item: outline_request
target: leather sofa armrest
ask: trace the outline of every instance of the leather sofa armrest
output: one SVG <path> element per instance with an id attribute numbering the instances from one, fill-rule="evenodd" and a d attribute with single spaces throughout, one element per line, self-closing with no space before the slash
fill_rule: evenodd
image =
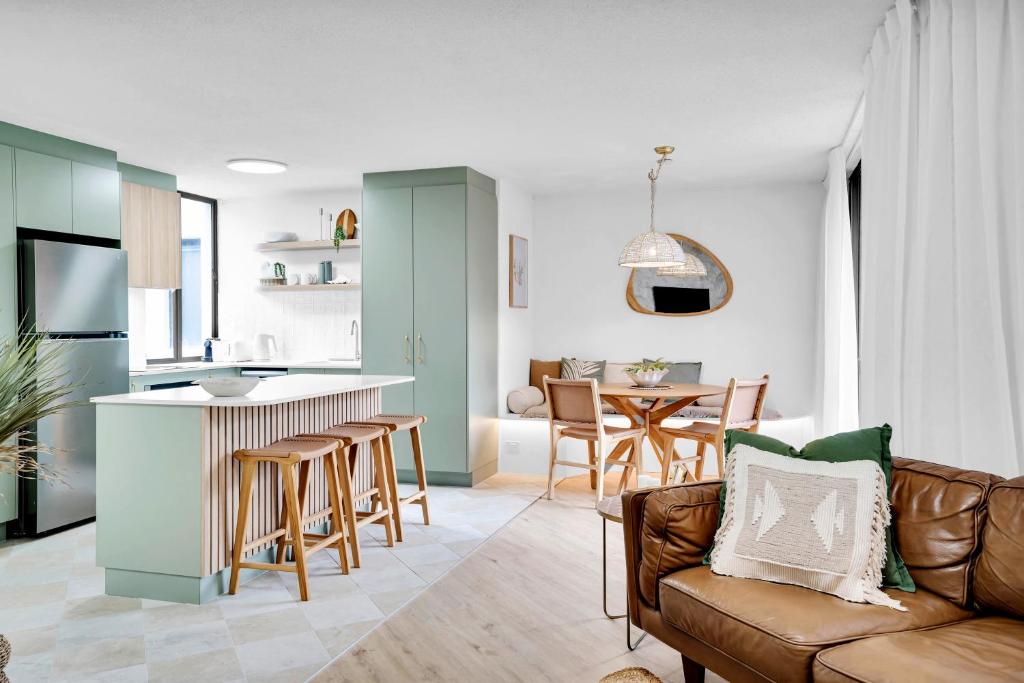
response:
<path id="1" fill-rule="evenodd" d="M 658 609 L 658 583 L 663 576 L 688 567 L 699 566 L 713 542 L 718 521 L 720 481 L 687 484 L 658 489 L 648 489 L 626 493 L 623 498 L 623 516 L 627 569 L 627 595 L 631 620 L 639 626 L 638 606 L 641 601 L 650 608 Z"/>

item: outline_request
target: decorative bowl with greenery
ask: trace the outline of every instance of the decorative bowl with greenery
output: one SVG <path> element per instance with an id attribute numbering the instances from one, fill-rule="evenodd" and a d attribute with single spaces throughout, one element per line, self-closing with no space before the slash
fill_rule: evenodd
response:
<path id="1" fill-rule="evenodd" d="M 46 444 L 27 442 L 18 438 L 32 430 L 36 421 L 82 404 L 67 397 L 80 386 L 72 381 L 61 362 L 67 349 L 62 343 L 54 343 L 40 334 L 28 334 L 18 337 L 0 338 L 0 474 L 47 480 L 59 483 L 64 482 L 60 472 L 38 461 L 38 455 L 52 452 Z"/>
<path id="2" fill-rule="evenodd" d="M 641 361 L 628 366 L 625 370 L 626 373 L 634 382 L 638 386 L 646 388 L 651 388 L 657 386 L 668 373 L 670 364 L 661 358 L 651 361 Z"/>

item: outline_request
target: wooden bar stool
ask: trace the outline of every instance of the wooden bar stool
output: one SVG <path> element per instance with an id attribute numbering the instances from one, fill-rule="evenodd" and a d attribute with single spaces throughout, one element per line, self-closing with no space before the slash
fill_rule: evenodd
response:
<path id="1" fill-rule="evenodd" d="M 336 543 L 343 574 L 349 572 L 348 556 L 345 547 L 345 528 L 342 505 L 338 492 L 336 454 L 339 442 L 333 439 L 307 439 L 285 438 L 256 449 L 239 449 L 232 456 L 241 463 L 241 480 L 239 492 L 239 503 L 232 555 L 232 564 L 229 593 L 236 594 L 241 568 L 296 572 L 298 576 L 301 600 L 308 601 L 308 579 L 306 559 L 312 554 Z M 250 512 L 250 506 L 257 467 L 262 461 L 277 464 L 282 481 L 283 494 L 281 523 L 277 529 L 248 543 L 245 540 Z M 328 508 L 307 516 L 303 515 L 308 485 L 310 464 L 317 459 L 324 463 L 330 504 Z M 276 563 L 246 562 L 242 559 L 246 552 L 275 539 L 280 539 Z M 330 517 L 334 532 L 324 535 L 304 534 L 303 526 Z M 292 545 L 295 560 L 294 564 L 283 563 L 284 545 Z"/>
<path id="2" fill-rule="evenodd" d="M 427 493 L 426 473 L 419 428 L 426 422 L 426 417 L 421 415 L 401 415 L 381 414 L 366 420 L 357 420 L 350 424 L 381 426 L 388 430 L 384 440 L 385 456 L 388 462 L 392 501 L 395 512 L 395 530 L 398 541 L 403 541 L 400 509 L 401 505 L 413 503 L 421 506 L 424 524 L 429 525 L 429 513 Z M 392 434 L 402 430 L 408 430 L 410 434 L 414 464 L 417 480 L 418 490 L 404 498 L 399 498 L 397 483 L 397 469 L 394 456 Z"/>
<path id="3" fill-rule="evenodd" d="M 357 424 L 341 424 L 315 433 L 299 434 L 298 439 L 334 439 L 338 449 L 336 460 L 339 472 L 337 479 L 340 487 L 340 495 L 345 512 L 348 529 L 347 535 L 352 554 L 352 567 L 360 568 L 360 554 L 358 536 L 358 528 L 371 523 L 384 524 L 387 544 L 390 548 L 395 542 L 396 507 L 392 502 L 391 487 L 388 474 L 389 468 L 382 445 L 387 430 L 381 426 Z M 357 494 L 353 494 L 356 450 L 351 447 L 365 444 L 370 448 L 374 472 L 373 476 L 374 486 Z M 371 499 L 371 511 L 357 511 L 354 505 L 368 498 Z"/>

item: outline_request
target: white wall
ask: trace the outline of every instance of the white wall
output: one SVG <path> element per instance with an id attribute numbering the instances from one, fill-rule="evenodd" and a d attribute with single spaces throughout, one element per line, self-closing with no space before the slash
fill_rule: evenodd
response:
<path id="1" fill-rule="evenodd" d="M 533 340 L 532 320 L 535 303 L 534 298 L 533 276 L 534 266 L 532 262 L 533 245 L 534 197 L 509 181 L 498 181 L 499 249 L 497 274 L 499 281 L 499 301 L 498 396 L 499 414 L 507 413 L 506 396 L 512 390 L 527 384 Z M 528 296 L 529 306 L 525 308 L 510 308 L 508 295 L 509 283 L 509 234 L 513 234 L 527 239 L 531 262 L 528 275 Z"/>
<path id="2" fill-rule="evenodd" d="M 257 290 L 261 264 L 265 261 L 285 263 L 288 273 L 317 273 L 320 260 L 333 260 L 335 273 L 341 272 L 361 281 L 360 254 L 358 249 L 294 252 L 256 252 L 253 247 L 270 231 L 288 231 L 297 233 L 300 240 L 329 239 L 331 232 L 326 224 L 326 213 L 337 215 L 344 208 L 352 208 L 361 219 L 361 189 L 301 192 L 271 196 L 223 200 L 219 202 L 220 337 L 225 340 L 242 339 L 249 341 L 256 332 L 267 332 L 276 335 L 280 358 L 318 360 L 330 357 L 352 356 L 356 343 L 349 333 L 352 320 L 360 318 L 361 293 L 357 290 L 338 292 L 262 292 Z M 319 227 L 319 210 L 322 206 L 325 213 L 323 235 Z"/>
<path id="3" fill-rule="evenodd" d="M 625 191 L 536 197 L 534 207 L 535 226 L 531 249 L 533 357 L 547 360 L 572 355 L 583 359 L 628 362 L 647 356 L 677 361 L 703 361 L 703 381 L 723 384 L 730 376 L 753 377 L 771 373 L 768 404 L 788 417 L 813 413 L 817 260 L 823 191 L 818 183 L 772 185 L 690 190 L 658 188 L 658 229 L 686 234 L 712 250 L 732 273 L 734 296 L 724 308 L 709 315 L 679 318 L 644 315 L 630 309 L 624 297 L 629 271 L 616 265 L 620 250 L 634 234 L 648 227 L 649 201 L 646 186 Z M 525 385 L 529 379 L 524 372 L 510 385 Z"/>

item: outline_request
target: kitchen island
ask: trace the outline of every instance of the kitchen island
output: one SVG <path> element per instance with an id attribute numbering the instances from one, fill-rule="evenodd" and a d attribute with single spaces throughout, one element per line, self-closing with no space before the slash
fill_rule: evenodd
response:
<path id="1" fill-rule="evenodd" d="M 97 565 L 105 568 L 106 594 L 191 603 L 208 602 L 226 590 L 237 509 L 239 467 L 231 456 L 236 449 L 258 447 L 286 437 L 372 416 L 380 411 L 382 387 L 414 381 L 412 377 L 375 375 L 292 375 L 264 379 L 247 397 L 215 398 L 196 386 L 92 398 L 97 407 Z M 250 539 L 273 531 L 279 519 L 279 482 L 275 467 L 263 463 L 258 472 L 250 525 Z M 327 490 L 322 468 L 313 468 L 310 475 L 309 506 L 317 509 L 327 506 Z M 360 453 L 356 468 L 356 491 L 369 489 L 371 473 L 364 453 Z M 255 550 L 256 561 L 270 560 L 273 544 Z M 243 569 L 243 581 L 255 573 Z"/>

